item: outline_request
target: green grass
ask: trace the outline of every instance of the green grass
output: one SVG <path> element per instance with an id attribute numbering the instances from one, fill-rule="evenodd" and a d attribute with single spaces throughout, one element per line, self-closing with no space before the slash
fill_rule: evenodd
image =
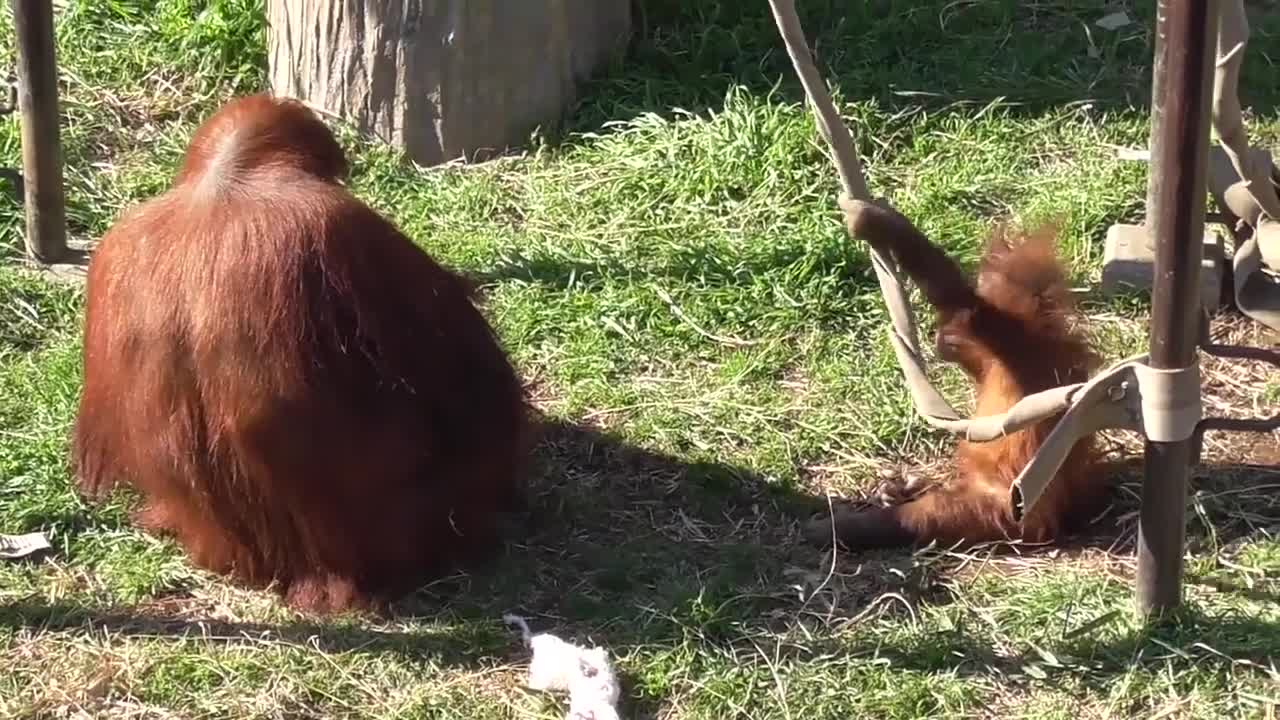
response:
<path id="1" fill-rule="evenodd" d="M 499 621 L 503 611 L 527 612 L 541 628 L 608 645 L 625 677 L 628 716 L 668 718 L 1173 717 L 1274 717 L 1280 700 L 1280 504 L 1277 438 L 1213 439 L 1189 509 L 1188 607 L 1169 623 L 1148 628 L 1130 613 L 1136 470 L 1130 466 L 1105 529 L 1062 550 L 1024 553 L 821 555 L 800 544 L 797 524 L 827 488 L 854 493 L 873 482 L 877 465 L 933 461 L 951 442 L 914 417 L 885 336 L 885 317 L 864 249 L 847 238 L 834 211 L 835 176 L 817 142 L 764 2 L 649 0 L 633 52 L 591 85 L 565 127 L 532 142 L 527 153 L 480 166 L 415 170 L 394 152 L 342 133 L 355 163 L 354 189 L 444 262 L 485 281 L 488 313 L 556 427 L 538 450 L 533 482 L 534 529 L 493 567 L 440 581 L 405 602 L 400 620 L 311 622 L 191 568 L 175 548 L 130 528 L 122 500 L 91 509 L 70 490 L 65 451 L 79 383 L 80 291 L 21 271 L 21 209 L 8 192 L 0 202 L 0 531 L 49 531 L 57 551 L 43 561 L 0 564 L 0 717 L 554 718 L 563 712 L 556 700 L 520 689 L 523 654 Z M 1151 13 L 1144 5 L 1135 24 L 1112 33 L 1092 25 L 1107 9 L 1097 1 L 854 3 L 808 0 L 798 3 L 866 158 L 870 183 L 968 265 L 994 222 L 1056 220 L 1079 286 L 1097 284 L 1105 227 L 1140 216 L 1145 168 L 1115 159 L 1111 145 L 1144 145 Z M 103 233 L 122 209 L 165 188 L 192 128 L 227 96 L 263 86 L 262 10 L 254 0 L 86 0 L 68 3 L 58 23 L 71 232 L 90 239 Z M 1280 51 L 1275 13 L 1255 18 L 1244 83 L 1256 137 L 1280 136 L 1272 66 Z M 1111 359 L 1143 348 L 1146 305 L 1087 296 L 1094 334 Z M 1280 393 L 1264 369 L 1210 364 L 1217 399 L 1246 413 L 1276 408 Z M 0 163 L 19 162 L 16 120 L 0 122 Z M 942 384 L 962 403 L 964 387 L 953 370 L 937 368 Z M 11 58 L 9 16 L 0 15 L 0 55 Z"/>

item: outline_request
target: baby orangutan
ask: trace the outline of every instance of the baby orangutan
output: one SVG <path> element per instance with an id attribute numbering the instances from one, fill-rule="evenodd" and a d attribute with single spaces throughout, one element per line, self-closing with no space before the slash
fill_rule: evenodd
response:
<path id="1" fill-rule="evenodd" d="M 1097 368 L 1098 360 L 1076 322 L 1063 272 L 1055 257 L 1052 236 L 1042 233 L 1019 237 L 1000 231 L 989 243 L 977 273 L 976 286 L 970 283 L 957 265 L 897 211 L 868 203 L 844 201 L 850 232 L 895 258 L 937 312 L 936 349 L 940 358 L 959 364 L 976 386 L 974 417 L 1001 414 L 1027 395 L 1061 385 L 1083 382 Z M 1020 431 L 986 443 L 960 441 L 951 464 L 952 474 L 945 482 L 891 506 L 860 509 L 837 507 L 834 515 L 811 519 L 804 532 L 811 542 L 828 546 L 833 538 L 850 549 L 920 545 L 961 546 L 1008 539 L 1042 542 L 1054 540 L 1087 519 L 1105 497 L 1107 485 L 1098 465 L 1091 437 L 1078 442 L 1051 485 L 1030 513 L 1018 523 L 1012 513 L 1011 485 L 1053 428 L 1058 417 L 1051 417 Z M 905 496 L 918 489 L 900 483 L 889 494 Z"/>
<path id="2" fill-rule="evenodd" d="M 125 483 L 140 492 L 146 504 L 135 519 L 146 529 L 173 535 L 197 565 L 256 587 L 274 585 L 292 607 L 318 612 L 383 607 L 392 600 L 496 541 L 496 517 L 519 496 L 519 478 L 528 441 L 523 387 L 462 278 L 441 266 L 342 186 L 348 163 L 330 130 L 301 103 L 259 95 L 233 100 L 207 120 L 194 135 L 173 188 L 127 212 L 101 240 L 88 273 L 83 385 L 74 432 L 74 459 L 80 490 L 93 496 Z"/>

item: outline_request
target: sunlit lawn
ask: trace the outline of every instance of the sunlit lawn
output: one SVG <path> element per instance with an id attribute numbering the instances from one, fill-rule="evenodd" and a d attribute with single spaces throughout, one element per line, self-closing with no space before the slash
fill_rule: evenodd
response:
<path id="1" fill-rule="evenodd" d="M 444 262 L 484 280 L 487 311 L 542 407 L 556 422 L 536 454 L 531 532 L 494 566 L 441 581 L 405 602 L 399 620 L 311 621 L 190 567 L 176 548 L 129 527 L 124 500 L 94 509 L 76 499 L 65 459 L 79 381 L 80 290 L 21 270 L 22 209 L 6 190 L 0 206 L 0 532 L 48 531 L 57 550 L 42 560 L 0 564 L 0 714 L 5 717 L 552 718 L 564 714 L 558 700 L 521 689 L 524 654 L 499 617 L 516 610 L 544 629 L 608 646 L 626 679 L 626 716 L 692 719 L 1275 717 L 1280 697 L 1280 439 L 1212 437 L 1189 506 L 1188 605 L 1172 624 L 1145 629 L 1130 609 L 1137 467 L 1132 438 L 1120 438 L 1134 462 L 1095 533 L 1059 550 L 821 555 L 799 542 L 798 525 L 829 489 L 853 496 L 874 484 L 878 467 L 932 463 L 951 443 L 914 417 L 884 332 L 886 319 L 864 249 L 846 236 L 834 211 L 835 176 L 815 137 L 764 2 L 649 0 L 644 31 L 629 56 L 588 89 L 564 133 L 533 140 L 526 153 L 479 166 L 416 170 L 391 151 L 343 134 L 355 164 L 354 189 Z M 1151 9 L 1129 9 L 1136 23 L 1112 32 L 1093 25 L 1110 7 L 1096 1 L 844 3 L 810 0 L 798 4 L 849 120 L 858 130 L 871 184 L 968 265 L 993 222 L 1056 220 L 1078 286 L 1096 287 L 1107 225 L 1140 217 L 1146 167 L 1116 158 L 1115 146 L 1145 145 Z M 123 208 L 165 188 L 190 131 L 225 97 L 263 87 L 264 39 L 253 0 L 79 0 L 58 15 L 71 233 L 87 240 L 101 235 Z M 1280 16 L 1260 2 L 1243 80 L 1254 138 L 1280 137 L 1274 63 L 1280 56 Z M 1210 408 L 1254 415 L 1276 412 L 1280 383 L 1263 368 L 1210 363 Z M 1145 347 L 1147 306 L 1141 299 L 1110 301 L 1085 293 L 1093 334 L 1113 360 Z M 16 119 L 0 123 L 0 160 L 20 162 Z M 1218 323 L 1242 342 L 1276 342 L 1231 316 Z M 965 386 L 953 370 L 937 368 L 944 387 L 963 403 Z M 0 43 L 12 55 L 7 13 Z"/>

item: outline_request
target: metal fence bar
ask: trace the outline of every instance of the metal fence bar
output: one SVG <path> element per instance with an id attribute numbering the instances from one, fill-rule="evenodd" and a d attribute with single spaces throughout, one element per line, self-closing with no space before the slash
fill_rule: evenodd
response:
<path id="1" fill-rule="evenodd" d="M 21 137 L 25 199 L 27 252 L 38 262 L 51 263 L 63 260 L 67 253 L 65 203 L 57 78 L 52 0 L 11 0 L 16 39 L 18 94 L 21 117 Z"/>
<path id="2" fill-rule="evenodd" d="M 1153 85 L 1161 91 L 1152 104 L 1153 126 L 1161 134 L 1153 146 L 1152 168 L 1160 170 L 1150 180 L 1149 191 L 1155 205 L 1148 209 L 1155 249 L 1150 365 L 1157 370 L 1191 367 L 1197 362 L 1200 317 L 1199 276 L 1203 247 L 1213 64 L 1219 12 L 1217 0 L 1160 0 L 1157 5 L 1157 47 L 1162 56 L 1155 59 Z M 1199 434 L 1174 442 L 1146 442 L 1139 534 L 1136 598 L 1140 610 L 1149 613 L 1173 608 L 1181 603 L 1187 482 Z"/>

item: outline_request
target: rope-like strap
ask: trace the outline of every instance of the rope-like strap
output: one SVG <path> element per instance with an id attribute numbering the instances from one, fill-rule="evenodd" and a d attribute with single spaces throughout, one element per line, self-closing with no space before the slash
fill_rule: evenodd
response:
<path id="1" fill-rule="evenodd" d="M 1233 261 L 1234 292 L 1237 306 L 1247 316 L 1273 329 L 1280 330 L 1280 280 L 1272 273 L 1280 271 L 1280 196 L 1277 192 L 1269 153 L 1253 151 L 1249 145 L 1238 97 L 1239 76 L 1250 31 L 1243 0 L 1228 0 L 1221 4 L 1212 110 L 1213 125 L 1220 139 L 1220 146 L 1228 158 L 1238 180 L 1217 179 L 1219 201 L 1255 230 L 1254 235 L 1237 248 Z"/>
<path id="2" fill-rule="evenodd" d="M 914 318 L 896 261 L 871 246 L 872 261 L 892 322 L 891 341 L 917 411 L 929 424 L 979 442 L 1009 434 L 1050 416 L 1063 415 L 1037 453 L 1014 482 L 1012 495 L 1015 517 L 1031 511 L 1079 439 L 1104 428 L 1122 428 L 1145 433 L 1151 439 L 1180 441 L 1194 432 L 1201 414 L 1198 366 L 1170 371 L 1149 369 L 1145 355 L 1122 361 L 1084 383 L 1053 388 L 1025 397 L 1004 414 L 962 419 L 927 379 L 926 367 L 919 351 Z M 829 146 L 843 188 L 839 203 L 848 218 L 856 218 L 859 208 L 876 201 L 870 197 L 849 129 L 843 123 L 812 61 L 792 0 L 769 0 L 780 32 L 815 115 L 821 133 Z"/>
<path id="3" fill-rule="evenodd" d="M 772 10 L 785 46 L 814 111 L 819 130 L 833 153 L 833 160 L 845 193 L 854 199 L 868 201 L 872 200 L 866 184 L 852 134 L 841 118 L 814 63 L 792 0 L 770 0 Z"/>
<path id="4" fill-rule="evenodd" d="M 1063 411 L 1069 406 L 1079 385 L 1051 389 L 1025 398 L 1005 414 L 963 419 L 928 379 L 926 364 L 919 349 L 915 320 L 902 276 L 893 258 L 871 247 L 872 264 L 892 322 L 891 342 L 917 412 L 931 425 L 978 442 L 990 440 L 1018 430 L 1037 421 Z M 867 187 L 852 134 L 841 118 L 814 63 L 792 0 L 769 0 L 779 32 L 814 113 L 818 128 L 831 152 L 832 161 L 839 175 L 843 191 L 839 203 L 846 213 L 855 212 L 858 202 L 874 202 Z"/>

